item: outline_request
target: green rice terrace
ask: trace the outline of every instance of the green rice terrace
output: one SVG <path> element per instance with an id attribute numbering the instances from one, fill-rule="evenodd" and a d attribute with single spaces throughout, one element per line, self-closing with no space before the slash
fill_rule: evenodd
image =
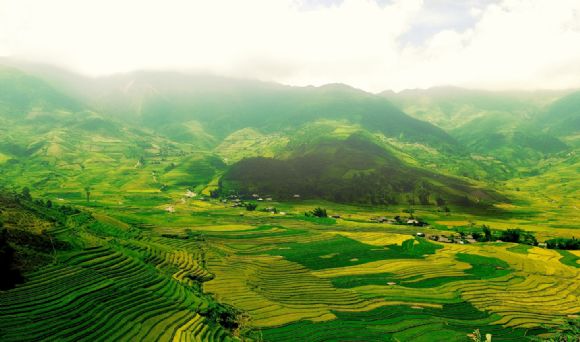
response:
<path id="1" fill-rule="evenodd" d="M 578 341 L 580 326 L 580 203 L 578 92 L 550 92 L 519 95 L 457 90 L 457 98 L 449 99 L 436 90 L 413 93 L 372 94 L 343 85 L 291 87 L 261 82 L 162 72 L 136 72 L 104 78 L 63 77 L 25 66 L 0 68 L 0 100 L 0 341 L 486 341 Z M 493 134 L 499 114 L 505 126 Z M 507 115 L 516 109 L 526 116 Z"/>

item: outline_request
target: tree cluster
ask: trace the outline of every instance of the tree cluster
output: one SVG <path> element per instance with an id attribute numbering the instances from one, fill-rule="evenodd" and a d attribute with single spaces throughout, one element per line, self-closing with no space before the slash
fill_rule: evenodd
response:
<path id="1" fill-rule="evenodd" d="M 574 237 L 572 239 L 566 238 L 559 238 L 548 240 L 546 241 L 547 247 L 548 248 L 552 249 L 569 250 L 580 250 L 580 240 L 579 240 Z"/>

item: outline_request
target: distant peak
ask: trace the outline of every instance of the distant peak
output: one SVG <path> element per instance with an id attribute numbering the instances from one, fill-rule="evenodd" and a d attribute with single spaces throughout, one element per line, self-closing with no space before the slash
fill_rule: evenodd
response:
<path id="1" fill-rule="evenodd" d="M 367 93 L 367 92 L 361 89 L 342 83 L 329 83 L 331 84 L 327 84 L 317 87 L 322 90 L 339 91 L 357 92 L 362 93 Z"/>

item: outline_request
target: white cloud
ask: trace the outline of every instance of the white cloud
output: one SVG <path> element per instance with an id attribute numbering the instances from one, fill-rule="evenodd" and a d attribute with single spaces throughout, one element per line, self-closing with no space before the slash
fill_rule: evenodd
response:
<path id="1" fill-rule="evenodd" d="M 300 0 L 207 0 L 93 0 L 0 0 L 0 54 L 57 64 L 94 75 L 146 68 L 164 68 L 206 71 L 221 74 L 270 80 L 299 85 L 342 82 L 373 91 L 451 84 L 462 86 L 494 88 L 513 88 L 580 87 L 580 77 L 573 77 L 564 70 L 580 70 L 580 3 L 576 0 L 505 0 L 498 4 L 474 5 L 472 10 L 465 13 L 474 23 L 472 28 L 458 27 L 436 32 L 420 46 L 407 44 L 400 38 L 428 19 L 447 20 L 439 13 L 426 13 L 430 9 L 420 0 L 397 0 L 379 4 L 374 1 L 357 0 L 333 1 L 331 6 L 316 6 L 306 9 Z"/>

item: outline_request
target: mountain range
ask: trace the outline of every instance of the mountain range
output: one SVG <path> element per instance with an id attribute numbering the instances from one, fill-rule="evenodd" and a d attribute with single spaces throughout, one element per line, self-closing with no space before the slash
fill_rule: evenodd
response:
<path id="1" fill-rule="evenodd" d="M 164 71 L 142 71 L 97 78 L 90 78 L 51 67 L 3 61 L 6 66 L 0 67 L 0 172 L 5 183 L 20 183 L 32 178 L 34 191 L 61 196 L 78 196 L 83 187 L 90 186 L 104 193 L 119 189 L 163 193 L 190 189 L 216 195 L 261 193 L 280 198 L 317 198 L 340 202 L 384 204 L 453 204 L 467 206 L 509 202 L 510 198 L 501 193 L 500 182 L 517 177 L 536 176 L 544 172 L 546 162 L 560 162 L 572 158 L 577 148 L 580 129 L 580 91 L 494 92 L 453 88 L 437 88 L 373 94 L 341 84 L 332 84 L 319 87 L 294 87 L 259 81 Z"/>

